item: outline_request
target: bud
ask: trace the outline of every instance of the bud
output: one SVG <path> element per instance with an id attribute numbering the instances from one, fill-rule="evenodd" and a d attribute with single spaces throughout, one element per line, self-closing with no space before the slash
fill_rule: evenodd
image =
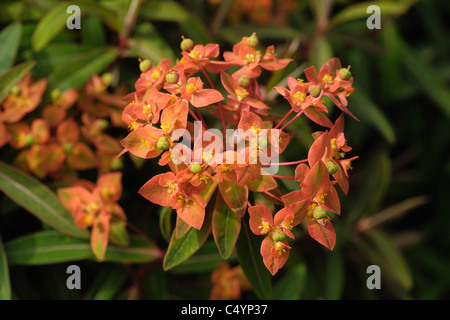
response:
<path id="1" fill-rule="evenodd" d="M 247 77 L 249 76 L 243 75 L 240 78 L 239 76 L 238 82 L 237 80 L 238 85 L 245 88 L 250 86 L 251 82 L 251 80 Z"/>
<path id="2" fill-rule="evenodd" d="M 168 150 L 170 147 L 170 142 L 168 138 L 164 136 L 162 137 L 160 137 L 157 143 L 157 148 L 160 150 Z"/>
<path id="3" fill-rule="evenodd" d="M 35 143 L 35 139 L 32 134 L 27 134 L 29 135 L 26 135 L 25 139 L 25 143 L 27 147 L 31 147 Z"/>
<path id="4" fill-rule="evenodd" d="M 329 173 L 331 174 L 335 174 L 336 173 L 338 169 L 337 165 L 333 162 L 331 161 L 327 161 L 325 165 L 326 165 L 326 169 L 327 168 Z"/>
<path id="5" fill-rule="evenodd" d="M 315 85 L 311 85 L 308 89 L 308 91 L 311 96 L 315 98 L 319 96 L 321 92 L 321 88 L 319 86 Z"/>
<path id="6" fill-rule="evenodd" d="M 110 169 L 114 171 L 118 170 L 122 170 L 123 168 L 124 167 L 122 158 L 114 158 L 113 160 L 112 158 L 110 165 Z"/>
<path id="7" fill-rule="evenodd" d="M 56 89 L 58 88 L 54 89 L 53 89 L 50 94 L 51 98 L 52 101 L 54 102 L 59 99 L 60 95 L 61 97 L 61 93 L 60 89 Z"/>
<path id="8" fill-rule="evenodd" d="M 183 51 L 189 51 L 194 47 L 194 43 L 192 39 L 188 38 L 186 38 L 182 37 L 183 39 L 180 45 L 180 46 Z"/>
<path id="9" fill-rule="evenodd" d="M 254 33 L 249 37 L 247 39 L 246 44 L 249 46 L 254 48 L 258 46 L 259 44 L 259 40 L 257 36 L 256 37 L 256 33 Z"/>
<path id="10" fill-rule="evenodd" d="M 66 154 L 71 154 L 73 150 L 75 145 L 71 142 L 68 142 L 63 144 L 63 149 Z"/>
<path id="11" fill-rule="evenodd" d="M 350 71 L 346 68 L 341 68 L 339 71 L 339 77 L 343 80 L 349 80 L 351 77 L 352 76 Z"/>
<path id="12" fill-rule="evenodd" d="M 113 81 L 113 77 L 112 73 L 108 72 L 107 72 L 103 74 L 101 78 L 105 86 L 107 86 L 111 85 L 112 81 Z"/>
<path id="13" fill-rule="evenodd" d="M 145 72 L 149 70 L 152 66 L 152 62 L 150 60 L 146 59 L 142 61 L 141 61 L 139 65 L 140 70 L 141 72 Z"/>
<path id="14" fill-rule="evenodd" d="M 282 241 L 286 239 L 286 235 L 281 229 L 277 229 L 272 233 L 272 237 L 273 241 L 278 242 L 278 241 Z"/>
<path id="15" fill-rule="evenodd" d="M 327 217 L 327 212 L 323 207 L 319 206 L 317 206 L 313 211 L 313 218 L 317 220 L 323 219 Z"/>
<path id="16" fill-rule="evenodd" d="M 104 119 L 97 119 L 95 122 L 96 127 L 103 131 L 104 130 L 108 128 L 109 124 L 108 120 Z"/>
<path id="17" fill-rule="evenodd" d="M 193 173 L 195 174 L 201 172 L 202 168 L 203 167 L 199 164 L 197 163 L 193 163 L 189 166 L 189 170 Z"/>
<path id="18" fill-rule="evenodd" d="M 175 71 L 170 71 L 166 76 L 166 81 L 171 84 L 176 84 L 178 82 L 179 78 L 179 74 Z"/>
<path id="19" fill-rule="evenodd" d="M 14 85 L 11 89 L 10 93 L 15 96 L 19 95 L 21 91 L 20 87 L 16 85 Z"/>

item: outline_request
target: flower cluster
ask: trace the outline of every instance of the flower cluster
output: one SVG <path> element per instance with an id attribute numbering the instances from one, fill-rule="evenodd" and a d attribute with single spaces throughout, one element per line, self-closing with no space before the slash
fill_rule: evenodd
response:
<path id="1" fill-rule="evenodd" d="M 267 235 L 260 248 L 264 263 L 273 275 L 286 263 L 290 248 L 285 236 L 295 238 L 291 230 L 305 219 L 311 236 L 332 250 L 335 243 L 335 234 L 328 213 L 340 214 L 339 198 L 334 186 L 337 182 L 344 193 L 348 192 L 348 169 L 353 158 L 343 159 L 349 150 L 344 135 L 344 114 L 333 123 L 327 116 L 328 110 L 323 101 L 328 97 L 342 111 L 356 119 L 347 107 L 347 98 L 353 91 L 353 78 L 348 68 L 343 68 L 335 57 L 323 65 L 318 74 L 313 66 L 305 70 L 307 82 L 288 77 L 288 88 L 274 87 L 290 104 L 290 111 L 276 125 L 265 100 L 264 88 L 258 81 L 264 70 L 273 71 L 285 68 L 292 60 L 277 57 L 273 46 L 262 49 L 255 33 L 235 44 L 231 51 L 222 52 L 223 60 L 217 59 L 221 52 L 217 44 L 201 45 L 183 37 L 181 57 L 173 66 L 167 58 L 154 65 L 146 59 L 140 63 L 141 74 L 135 85 L 136 90 L 126 96 L 128 103 L 121 116 L 131 132 L 121 141 L 124 151 L 145 159 L 159 158 L 158 165 L 168 167 L 167 172 L 155 175 L 142 186 L 139 193 L 148 200 L 158 205 L 172 207 L 177 212 L 177 219 L 194 228 L 201 229 L 205 219 L 207 205 L 211 198 L 211 190 L 218 190 L 218 194 L 233 212 L 243 218 L 248 208 L 251 230 L 258 235 Z M 278 161 L 280 156 L 289 146 L 292 136 L 284 130 L 302 114 L 328 130 L 314 134 L 315 141 L 309 151 L 307 159 L 284 163 Z M 277 179 L 298 180 L 300 189 L 280 196 Z M 252 205 L 252 194 L 261 194 L 281 208 L 274 216 L 266 205 Z M 276 171 L 280 165 L 298 165 L 292 177 L 278 176 Z M 215 74 L 222 87 L 216 87 L 212 79 Z M 212 129 L 208 126 L 220 121 L 221 127 Z M 212 118 L 211 124 L 205 121 Z"/>
<path id="2" fill-rule="evenodd" d="M 117 155 L 122 149 L 118 139 L 106 132 L 108 127 L 120 128 L 126 132 L 121 116 L 125 103 L 121 98 L 125 94 L 124 87 L 120 87 L 112 94 L 108 89 L 111 82 L 111 74 L 107 73 L 100 77 L 96 75 L 91 78 L 81 90 L 70 89 L 63 92 L 54 88 L 46 98 L 47 81 L 43 78 L 34 82 L 28 72 L 12 89 L 1 105 L 0 114 L 0 148 L 11 147 L 7 155 L 13 157 L 11 161 L 17 167 L 34 175 L 39 179 L 57 182 L 58 186 L 68 186 L 57 191 L 62 204 L 72 213 L 77 227 L 92 229 L 91 238 L 93 252 L 101 260 L 104 256 L 108 240 L 118 243 L 123 242 L 126 222 L 125 213 L 117 203 L 121 193 L 121 172 L 112 172 L 122 167 L 121 159 L 117 159 Z M 80 177 L 80 173 L 88 170 L 97 171 L 98 181 L 96 186 L 89 180 Z"/>

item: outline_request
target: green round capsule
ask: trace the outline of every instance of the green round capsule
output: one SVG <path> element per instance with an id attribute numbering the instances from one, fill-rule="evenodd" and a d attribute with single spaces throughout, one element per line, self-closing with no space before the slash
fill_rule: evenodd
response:
<path id="1" fill-rule="evenodd" d="M 272 234 L 272 240 L 276 242 L 280 241 L 284 241 L 286 238 L 286 234 L 280 229 L 276 229 Z"/>
<path id="2" fill-rule="evenodd" d="M 311 85 L 308 89 L 309 94 L 313 97 L 315 98 L 318 97 L 321 93 L 321 88 L 319 86 L 315 85 Z"/>
<path id="3" fill-rule="evenodd" d="M 170 83 L 171 84 L 176 84 L 178 82 L 179 78 L 179 74 L 175 71 L 170 71 L 166 76 L 166 82 Z"/>
<path id="4" fill-rule="evenodd" d="M 197 163 L 194 163 L 190 165 L 189 168 L 190 171 L 195 174 L 200 172 L 202 171 L 202 167 L 201 165 Z"/>
<path id="5" fill-rule="evenodd" d="M 323 207 L 319 206 L 317 206 L 313 211 L 313 218 L 317 220 L 323 219 L 327 217 L 327 212 Z"/>
<path id="6" fill-rule="evenodd" d="M 193 48 L 195 44 L 193 40 L 189 38 L 184 38 L 184 36 L 180 46 L 183 51 L 189 51 Z"/>
<path id="7" fill-rule="evenodd" d="M 152 66 L 152 62 L 150 60 L 146 59 L 142 61 L 141 61 L 139 65 L 140 70 L 141 72 L 145 72 L 149 70 Z"/>
<path id="8" fill-rule="evenodd" d="M 259 40 L 257 36 L 256 37 L 256 33 L 254 33 L 249 37 L 247 39 L 246 44 L 249 46 L 254 48 L 258 46 L 259 44 Z"/>
<path id="9" fill-rule="evenodd" d="M 352 76 L 350 71 L 348 70 L 350 69 L 345 68 L 341 68 L 339 71 L 339 77 L 343 80 L 349 80 L 351 77 Z"/>
<path id="10" fill-rule="evenodd" d="M 330 174 L 334 174 L 336 173 L 338 169 L 337 165 L 333 162 L 332 161 L 328 161 L 327 163 L 326 161 L 326 165 L 325 163 L 327 169 Z"/>
<path id="11" fill-rule="evenodd" d="M 168 138 L 164 136 L 162 137 L 160 137 L 157 143 L 157 148 L 160 150 L 168 150 L 170 147 L 170 142 Z"/>

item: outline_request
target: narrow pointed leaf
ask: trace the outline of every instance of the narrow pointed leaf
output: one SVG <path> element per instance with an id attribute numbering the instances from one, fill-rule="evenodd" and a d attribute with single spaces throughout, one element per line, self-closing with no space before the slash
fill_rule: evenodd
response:
<path id="1" fill-rule="evenodd" d="M 214 207 L 214 202 L 206 207 L 205 219 L 201 229 L 190 228 L 183 236 L 177 238 L 176 232 L 173 232 L 171 238 L 164 260 L 163 265 L 164 270 L 168 270 L 180 264 L 191 256 L 201 248 L 211 231 L 211 221 L 212 211 Z"/>
<path id="2" fill-rule="evenodd" d="M 43 222 L 64 234 L 80 238 L 89 238 L 89 233 L 87 230 L 78 228 L 75 224 L 71 213 L 65 209 L 54 192 L 35 178 L 7 164 L 0 162 L 0 189 L 12 200 L 34 215 Z"/>
<path id="3" fill-rule="evenodd" d="M 262 238 L 255 235 L 251 232 L 248 222 L 245 218 L 242 223 L 242 227 L 236 246 L 236 250 L 239 261 L 246 277 L 250 283 L 255 294 L 261 299 L 268 300 L 272 298 L 272 286 L 271 277 L 263 262 L 263 259 L 260 253 L 260 249 Z"/>
<path id="4" fill-rule="evenodd" d="M 33 68 L 36 63 L 35 61 L 27 61 L 15 66 L 7 71 L 0 75 L 0 103 L 5 99 L 13 87 L 17 82 L 23 78 L 26 73 Z"/>
<path id="5" fill-rule="evenodd" d="M 88 259 L 98 261 L 92 251 L 90 241 L 88 240 L 74 238 L 55 231 L 42 231 L 15 239 L 5 244 L 5 252 L 11 265 L 41 265 L 83 260 Z M 143 263 L 152 261 L 160 257 L 160 250 L 155 246 L 150 244 L 145 240 L 134 235 L 130 237 L 130 245 L 127 247 L 120 247 L 109 244 L 103 261 L 127 263 Z"/>
<path id="6" fill-rule="evenodd" d="M 1 31 L 0 36 L 0 74 L 6 71 L 13 66 L 19 46 L 21 38 L 22 32 L 22 24 L 18 21 L 9 25 Z"/>
<path id="7" fill-rule="evenodd" d="M 1 238 L 1 234 L 0 237 L 0 300 L 10 300 L 11 298 L 11 288 L 9 274 L 9 268 L 7 259 L 2 242 Z"/>
<path id="8" fill-rule="evenodd" d="M 68 6 L 68 3 L 61 3 L 45 14 L 36 26 L 32 35 L 32 39 L 31 41 L 32 47 L 35 52 L 39 52 L 41 50 L 55 37 L 66 27 L 66 21 L 69 16 L 66 11 Z"/>
<path id="9" fill-rule="evenodd" d="M 240 232 L 241 226 L 241 217 L 239 216 L 230 209 L 224 201 L 220 193 L 218 192 L 212 220 L 212 230 L 214 238 L 216 244 L 220 254 L 224 259 L 228 259 L 232 253 L 235 247 L 236 242 Z"/>

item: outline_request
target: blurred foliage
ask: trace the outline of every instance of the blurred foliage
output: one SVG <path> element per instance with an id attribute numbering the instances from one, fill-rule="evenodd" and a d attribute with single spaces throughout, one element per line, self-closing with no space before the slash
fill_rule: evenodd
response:
<path id="1" fill-rule="evenodd" d="M 271 280 L 273 292 L 264 296 L 278 299 L 448 299 L 450 295 L 449 255 L 450 234 L 447 230 L 450 220 L 447 199 L 450 181 L 450 90 L 450 31 L 444 22 L 450 13 L 450 2 L 435 0 L 383 0 L 379 1 L 325 0 L 257 0 L 249 1 L 215 0 L 174 1 L 166 0 L 109 0 L 91 1 L 21 0 L 0 3 L 0 98 L 4 98 L 13 84 L 19 80 L 18 71 L 11 68 L 27 61 L 34 61 L 33 79 L 46 78 L 49 84 L 48 93 L 55 89 L 80 89 L 93 75 L 111 71 L 113 89 L 123 83 L 131 89 L 139 75 L 139 59 L 149 59 L 156 64 L 163 58 L 177 59 L 181 35 L 189 36 L 197 43 L 220 43 L 222 51 L 230 49 L 233 43 L 255 31 L 262 43 L 276 45 L 279 56 L 294 58 L 295 63 L 267 79 L 267 87 L 282 84 L 287 76 L 298 76 L 311 64 L 320 65 L 333 56 L 339 57 L 344 65 L 350 65 L 355 81 L 355 92 L 349 100 L 349 108 L 362 122 L 347 121 L 347 137 L 359 159 L 353 163 L 349 196 L 342 198 L 342 217 L 336 217 L 337 244 L 332 253 L 312 243 L 308 237 L 298 237 L 286 267 Z M 48 243 L 45 237 L 56 236 L 26 211 L 1 193 L 0 205 L 0 297 L 20 299 L 166 299 L 183 298 L 209 299 L 211 290 L 211 274 L 223 261 L 211 237 L 205 240 L 205 245 L 186 261 L 168 271 L 163 271 L 160 258 L 141 264 L 132 259 L 125 263 L 115 260 L 99 263 L 92 260 L 89 252 L 71 252 L 70 261 L 61 261 L 54 257 L 27 258 L 20 249 L 24 242 Z M 120 201 L 130 221 L 157 242 L 161 248 L 167 247 L 168 239 L 164 230 L 171 227 L 161 210 L 138 195 L 137 191 L 158 168 L 150 161 L 138 164 L 127 158 L 123 171 L 124 193 Z M 82 290 L 66 289 L 66 266 L 76 263 L 83 271 Z M 81 30 L 66 29 L 66 7 L 75 3 L 82 9 Z M 370 290 L 366 287 L 367 267 L 373 263 L 381 268 L 382 290 Z M 381 13 L 381 29 L 367 29 L 367 8 L 370 4 L 380 5 Z M 314 128 L 299 120 L 299 125 L 290 127 L 304 146 L 309 146 Z M 276 95 L 268 91 L 280 115 L 288 109 L 286 105 L 277 105 Z M 298 150 L 287 150 L 285 160 L 298 158 Z M 256 298 L 254 290 L 244 290 L 241 298 Z M 232 266 L 238 262 L 234 252 L 227 261 Z M 1 159 L 8 163 L 9 155 L 0 150 Z M 23 71 L 31 66 L 21 64 Z"/>

